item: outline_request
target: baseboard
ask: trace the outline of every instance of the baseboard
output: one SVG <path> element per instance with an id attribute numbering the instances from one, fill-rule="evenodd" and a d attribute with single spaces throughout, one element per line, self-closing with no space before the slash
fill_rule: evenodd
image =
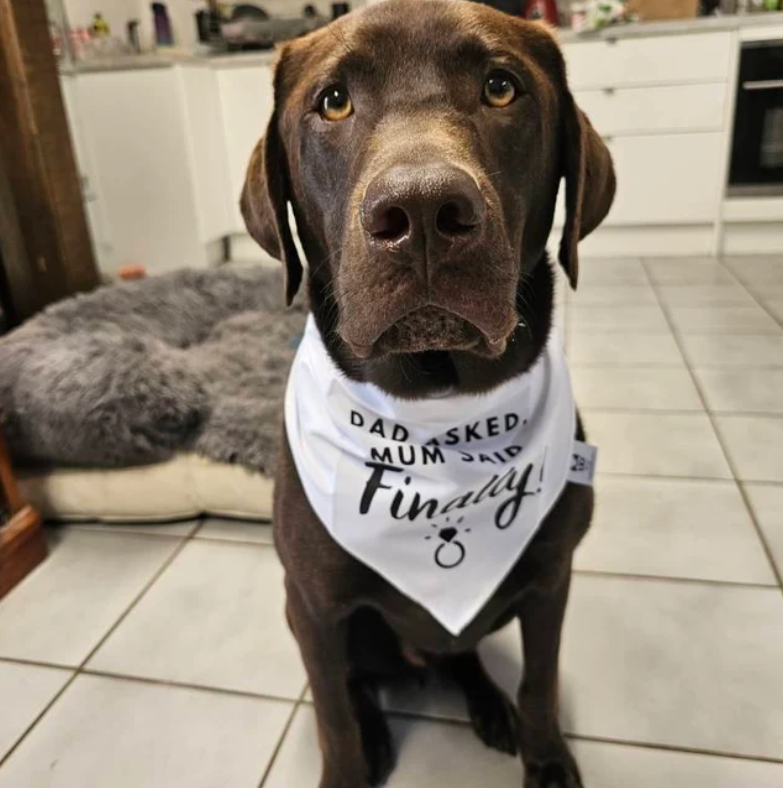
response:
<path id="1" fill-rule="evenodd" d="M 581 257 L 655 257 L 706 256 L 714 253 L 715 233 L 713 225 L 653 225 L 649 226 L 603 226 L 579 243 L 579 252 Z M 549 250 L 555 252 L 560 238 L 560 229 L 555 227 L 550 238 Z"/>
<path id="2" fill-rule="evenodd" d="M 723 225 L 722 248 L 722 253 L 726 255 L 763 254 L 774 254 L 783 252 L 783 223 L 736 223 L 732 222 Z"/>
<path id="3" fill-rule="evenodd" d="M 230 260 L 237 262 L 257 262 L 268 265 L 280 266 L 279 261 L 273 259 L 255 242 L 249 234 L 234 234 L 230 236 Z"/>

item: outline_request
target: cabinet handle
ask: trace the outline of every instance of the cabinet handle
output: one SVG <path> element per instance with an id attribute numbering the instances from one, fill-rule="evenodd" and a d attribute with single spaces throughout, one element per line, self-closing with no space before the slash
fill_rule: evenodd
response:
<path id="1" fill-rule="evenodd" d="M 602 139 L 607 145 L 613 142 L 613 136 L 609 135 L 604 135 Z"/>
<path id="2" fill-rule="evenodd" d="M 781 89 L 783 89 L 783 80 L 762 80 L 758 81 L 743 82 L 742 87 L 744 90 L 755 91 Z"/>
<path id="3" fill-rule="evenodd" d="M 616 91 L 617 90 L 613 87 L 608 87 L 603 89 L 605 90 L 603 91 L 606 96 L 614 96 Z"/>
<path id="4" fill-rule="evenodd" d="M 607 44 L 611 45 L 615 45 L 618 41 L 617 37 L 611 36 L 613 37 L 607 37 L 605 40 Z"/>

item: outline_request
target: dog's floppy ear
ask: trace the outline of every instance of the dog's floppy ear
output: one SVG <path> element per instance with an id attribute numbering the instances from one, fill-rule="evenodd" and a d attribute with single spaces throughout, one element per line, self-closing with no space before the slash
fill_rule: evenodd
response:
<path id="1" fill-rule="evenodd" d="M 578 242 L 596 228 L 608 213 L 614 199 L 616 184 L 614 169 L 610 153 L 600 136 L 596 133 L 587 117 L 577 107 L 570 92 L 566 92 L 563 107 L 563 149 L 566 217 L 558 259 L 565 270 L 572 288 L 576 288 L 578 277 Z"/>
<path id="2" fill-rule="evenodd" d="M 292 235 L 288 217 L 288 202 L 290 192 L 285 157 L 279 134 L 277 112 L 275 111 L 270 120 L 264 137 L 257 143 L 250 160 L 240 201 L 241 211 L 249 233 L 259 245 L 273 257 L 281 260 L 285 266 L 285 294 L 287 306 L 291 304 L 301 284 L 303 269 Z"/>

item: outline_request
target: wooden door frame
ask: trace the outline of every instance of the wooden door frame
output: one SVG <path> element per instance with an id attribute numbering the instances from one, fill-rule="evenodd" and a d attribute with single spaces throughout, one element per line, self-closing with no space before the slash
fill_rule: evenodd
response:
<path id="1" fill-rule="evenodd" d="M 0 137 L 2 141 L 0 181 L 0 253 L 8 291 L 4 298 L 12 304 L 12 317 L 20 321 L 47 304 L 73 293 L 93 289 L 99 281 L 82 198 L 80 183 L 61 91 L 56 60 L 53 52 L 44 0 L 0 0 Z"/>

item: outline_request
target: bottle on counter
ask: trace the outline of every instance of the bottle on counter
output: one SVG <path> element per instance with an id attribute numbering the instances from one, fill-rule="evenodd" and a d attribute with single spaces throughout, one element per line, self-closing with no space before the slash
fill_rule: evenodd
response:
<path id="1" fill-rule="evenodd" d="M 155 41 L 156 45 L 160 47 L 165 46 L 172 46 L 174 42 L 173 37 L 172 28 L 166 5 L 164 3 L 156 2 L 151 4 L 154 19 Z"/>

